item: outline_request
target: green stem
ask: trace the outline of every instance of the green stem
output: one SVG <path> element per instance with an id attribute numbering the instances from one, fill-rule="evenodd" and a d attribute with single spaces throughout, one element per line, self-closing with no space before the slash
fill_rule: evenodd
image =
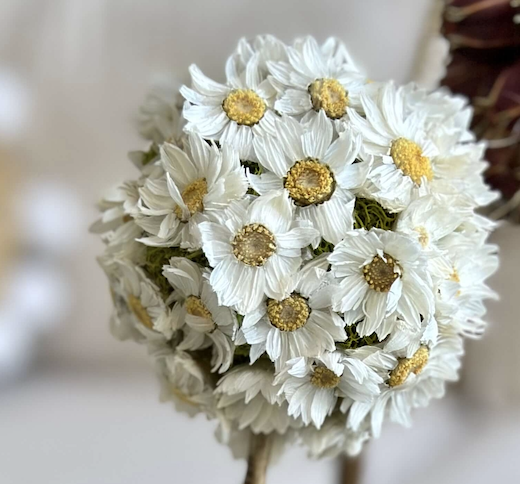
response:
<path id="1" fill-rule="evenodd" d="M 199 250 L 189 253 L 186 254 L 185 257 L 190 260 L 196 259 L 198 257 L 203 255 L 203 251 L 204 250 L 200 249 Z"/>

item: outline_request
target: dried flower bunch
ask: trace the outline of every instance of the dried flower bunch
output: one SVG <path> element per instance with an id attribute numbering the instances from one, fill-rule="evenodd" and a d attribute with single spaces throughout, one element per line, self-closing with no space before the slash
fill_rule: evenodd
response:
<path id="1" fill-rule="evenodd" d="M 472 114 L 464 99 L 389 82 L 370 82 L 356 67 L 344 46 L 334 38 L 320 45 L 310 36 L 287 46 L 269 35 L 241 42 L 226 64 L 224 84 L 209 79 L 194 65 L 190 67 L 191 85 L 182 87 L 183 106 L 174 87 L 155 90 L 141 110 L 140 132 L 151 143 L 146 151 L 129 154 L 139 171 L 137 179 L 123 183 L 101 202 L 102 217 L 92 228 L 102 236 L 107 248 L 99 260 L 108 277 L 115 307 L 110 326 L 117 337 L 147 345 L 162 385 L 162 397 L 192 415 L 201 412 L 219 421 L 218 436 L 240 456 L 250 435 L 265 435 L 280 444 L 295 441 L 307 446 L 312 456 L 356 454 L 368 438 L 379 436 L 384 420 L 409 424 L 411 410 L 443 395 L 445 383 L 456 379 L 465 337 L 479 336 L 485 328 L 483 299 L 495 296 L 484 281 L 497 267 L 496 248 L 485 242 L 494 225 L 474 211 L 497 198 L 482 181 L 484 145 L 476 143 L 468 127 Z"/>
<path id="2" fill-rule="evenodd" d="M 509 220 L 519 223 L 520 217 L 520 33 L 520 0 L 450 0 L 444 10 L 442 31 L 450 43 L 450 52 L 444 84 L 453 92 L 467 96 L 474 107 L 472 128 L 478 139 L 487 140 L 486 157 L 491 166 L 485 173 L 485 178 L 491 186 L 501 192 L 502 200 L 494 207 L 493 216 L 498 218 L 508 216 Z"/>

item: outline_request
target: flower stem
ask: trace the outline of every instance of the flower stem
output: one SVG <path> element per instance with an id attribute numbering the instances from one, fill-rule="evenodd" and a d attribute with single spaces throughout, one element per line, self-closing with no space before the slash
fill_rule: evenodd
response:
<path id="1" fill-rule="evenodd" d="M 345 456 L 340 458 L 340 473 L 339 484 L 359 484 L 361 481 L 361 460 L 359 456 L 354 458 Z"/>
<path id="2" fill-rule="evenodd" d="M 270 457 L 272 444 L 272 440 L 269 436 L 261 434 L 251 434 L 249 454 L 247 471 L 244 484 L 266 484 L 266 475 Z"/>
<path id="3" fill-rule="evenodd" d="M 200 249 L 193 252 L 188 253 L 184 256 L 188 259 L 192 260 L 204 254 L 202 249 Z"/>

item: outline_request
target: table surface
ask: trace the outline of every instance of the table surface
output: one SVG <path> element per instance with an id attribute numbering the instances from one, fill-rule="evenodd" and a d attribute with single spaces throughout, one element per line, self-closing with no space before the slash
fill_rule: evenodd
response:
<path id="1" fill-rule="evenodd" d="M 0 471 L 2 484 L 139 484 L 143 482 L 197 484 L 208 482 L 215 484 L 240 483 L 245 471 L 245 462 L 232 460 L 230 452 L 213 438 L 214 423 L 200 416 L 193 419 L 178 413 L 168 404 L 158 404 L 157 385 L 149 370 L 143 365 L 107 368 L 95 365 L 90 367 L 42 367 L 27 380 L 0 395 Z M 362 483 L 407 484 L 466 484 L 513 483 L 520 482 L 520 467 L 515 464 L 520 446 L 520 413 L 502 412 L 490 417 L 488 410 L 475 408 L 454 391 L 445 399 L 415 413 L 415 426 L 408 430 L 392 425 L 386 426 L 381 439 L 370 443 L 364 456 L 364 474 Z M 305 484 L 334 483 L 337 463 L 329 460 L 309 461 L 300 448 L 289 450 L 270 471 L 268 484 L 294 483 Z"/>

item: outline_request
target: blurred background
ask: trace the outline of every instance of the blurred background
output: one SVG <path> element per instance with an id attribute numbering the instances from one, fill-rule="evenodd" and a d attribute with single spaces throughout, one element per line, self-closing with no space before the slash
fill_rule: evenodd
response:
<path id="1" fill-rule="evenodd" d="M 499 161 L 493 165 L 495 180 L 507 180 L 507 197 L 513 200 L 519 182 L 517 125 L 519 96 L 494 90 L 496 79 L 512 69 L 519 53 L 519 1 L 486 0 L 453 2 L 463 8 L 443 14 L 443 2 L 432 0 L 324 0 L 320 2 L 300 0 L 0 0 L 0 484 L 129 484 L 147 482 L 238 484 L 243 478 L 246 463 L 233 461 L 228 450 L 213 439 L 214 423 L 176 413 L 172 407 L 158 404 L 158 386 L 141 347 L 112 339 L 107 328 L 111 304 L 105 277 L 94 259 L 103 250 L 100 240 L 86 231 L 97 216 L 94 204 L 110 186 L 137 175 L 125 152 L 145 148 L 134 127 L 137 110 L 155 78 L 167 76 L 186 83 L 189 63 L 197 63 L 209 76 L 222 80 L 224 62 L 240 37 L 270 32 L 288 43 L 296 36 L 312 34 L 322 41 L 332 34 L 342 39 L 371 79 L 403 82 L 414 80 L 427 87 L 434 87 L 447 75 L 449 87 L 462 92 L 477 78 L 482 82 L 468 94 L 477 102 L 492 91 L 517 117 L 500 117 L 502 132 L 480 131 L 498 139 Z M 363 483 L 402 484 L 520 482 L 520 469 L 515 460 L 520 450 L 520 333 L 518 289 L 520 226 L 504 221 L 492 238 L 501 246 L 502 267 L 490 283 L 501 296 L 500 303 L 489 303 L 490 328 L 483 341 L 469 342 L 461 383 L 451 387 L 447 398 L 417 412 L 412 430 L 387 426 L 381 439 L 370 444 L 363 456 Z M 301 450 L 292 448 L 270 472 L 269 483 L 336 483 L 337 461 L 309 462 Z M 444 29 L 452 43 L 452 64 L 446 72 L 449 44 L 439 33 L 444 14 Z M 498 114 L 482 110 L 490 105 L 483 102 L 478 113 L 492 125 Z M 488 61 L 472 58 L 471 47 L 489 54 Z M 508 32 L 509 44 L 493 42 Z M 496 48 L 508 48 L 499 63 Z M 482 14 L 491 9 L 493 23 Z M 487 77 L 478 75 L 478 68 L 486 69 Z M 494 68 L 481 67 L 491 59 Z"/>

